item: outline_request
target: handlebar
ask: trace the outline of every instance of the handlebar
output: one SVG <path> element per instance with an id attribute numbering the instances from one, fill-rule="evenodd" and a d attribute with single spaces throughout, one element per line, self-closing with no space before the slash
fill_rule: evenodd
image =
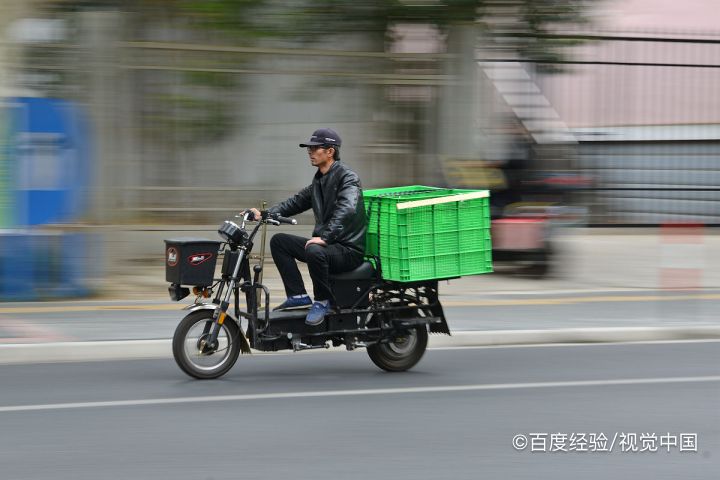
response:
<path id="1" fill-rule="evenodd" d="M 272 220 L 278 222 L 278 224 L 284 224 L 297 225 L 297 221 L 296 220 L 291 218 L 285 217 L 276 214 L 274 215 L 270 215 L 269 213 L 268 217 L 268 221 Z"/>
<path id="2" fill-rule="evenodd" d="M 273 225 L 288 224 L 293 225 L 297 225 L 297 221 L 294 219 L 282 216 L 278 214 L 272 213 L 266 210 L 261 211 L 261 218 L 257 220 L 251 210 L 244 210 L 242 214 L 243 221 L 264 221 L 268 223 Z"/>

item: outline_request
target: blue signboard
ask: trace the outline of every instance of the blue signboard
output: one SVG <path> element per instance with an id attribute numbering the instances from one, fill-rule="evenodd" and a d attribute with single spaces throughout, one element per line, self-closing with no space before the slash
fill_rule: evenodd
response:
<path id="1" fill-rule="evenodd" d="M 82 295 L 86 294 L 91 262 L 89 251 L 92 245 L 85 234 L 70 234 L 59 232 L 48 232 L 28 227 L 80 221 L 88 206 L 91 159 L 88 138 L 88 125 L 79 109 L 68 101 L 45 98 L 8 98 L 0 102 L 0 300 L 28 300 Z"/>
<path id="2" fill-rule="evenodd" d="M 11 186 L 10 157 L 9 153 L 10 145 L 10 121 L 11 117 L 9 105 L 0 102 L 0 229 L 11 227 L 12 210 L 11 203 Z"/>
<path id="3" fill-rule="evenodd" d="M 86 123 L 78 108 L 65 100 L 42 98 L 16 98 L 13 119 L 12 151 L 15 191 L 15 223 L 19 225 L 37 225 L 76 221 L 84 212 L 88 204 L 87 200 L 89 183 L 90 158 Z"/>

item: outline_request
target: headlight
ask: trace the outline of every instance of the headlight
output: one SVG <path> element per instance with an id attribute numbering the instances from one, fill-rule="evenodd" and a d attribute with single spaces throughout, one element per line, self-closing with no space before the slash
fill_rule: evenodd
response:
<path id="1" fill-rule="evenodd" d="M 239 227 L 236 223 L 229 221 L 225 221 L 218 231 L 221 237 L 226 241 L 233 244 L 239 245 L 243 243 L 248 239 L 248 235 L 246 231 Z"/>

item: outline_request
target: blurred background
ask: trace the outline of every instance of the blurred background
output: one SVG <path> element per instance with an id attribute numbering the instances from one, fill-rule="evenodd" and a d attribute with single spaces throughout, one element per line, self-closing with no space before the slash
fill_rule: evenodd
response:
<path id="1" fill-rule="evenodd" d="M 523 274 L 571 278 L 580 258 L 589 274 L 603 276 L 605 286 L 662 287 L 664 268 L 690 269 L 678 287 L 700 288 L 714 285 L 707 254 L 720 214 L 720 37 L 714 1 L 618 0 L 411 0 L 127 0 L 3 0 L 0 4 L 0 300 L 79 297 L 114 289 L 120 281 L 138 285 L 143 274 L 162 284 L 162 238 L 192 232 L 213 238 L 215 226 L 242 208 L 281 201 L 309 183 L 313 171 L 298 144 L 318 127 L 331 126 L 343 135 L 342 159 L 360 174 L 365 188 L 418 184 L 459 188 L 488 188 L 492 190 L 496 260 L 521 266 Z M 626 276 L 627 260 L 636 268 L 640 253 L 643 278 Z M 665 243 L 683 243 L 687 248 L 666 248 Z M 614 245 L 605 233 L 621 235 Z"/>
<path id="2" fill-rule="evenodd" d="M 468 479 L 717 478 L 720 457 L 719 362 L 720 322 L 720 1 L 705 0 L 0 0 L 0 432 L 2 478 L 64 479 L 129 478 L 215 479 L 244 477 Z M 279 202 L 310 183 L 314 170 L 300 144 L 318 127 L 331 127 L 342 135 L 342 160 L 360 174 L 364 189 L 411 185 L 491 190 L 494 273 L 440 282 L 441 299 L 453 337 L 432 335 L 430 351 L 414 371 L 399 375 L 377 371 L 360 352 L 244 356 L 229 376 L 212 383 L 190 381 L 170 360 L 170 337 L 184 313 L 167 295 L 163 239 L 185 237 L 217 238 L 218 225 L 244 208 Z M 613 433 L 631 432 L 660 440 L 660 452 L 535 454 L 512 447 L 517 434 L 542 435 L 600 432 L 615 444 Z M 275 267 L 267 262 L 264 274 L 274 307 L 286 295 Z M 304 213 L 297 226 L 272 228 L 269 232 L 309 233 L 314 220 Z M 695 434 L 696 447 L 685 453 L 662 440 Z"/>

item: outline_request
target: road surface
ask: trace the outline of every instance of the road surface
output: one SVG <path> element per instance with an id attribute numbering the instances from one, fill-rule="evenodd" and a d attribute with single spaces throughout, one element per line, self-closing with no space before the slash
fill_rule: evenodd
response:
<path id="1" fill-rule="evenodd" d="M 0 366 L 0 462 L 3 479 L 236 479 L 240 478 L 361 479 L 577 479 L 635 478 L 644 479 L 715 479 L 720 466 L 720 341 L 642 344 L 431 349 L 416 368 L 404 374 L 386 374 L 372 365 L 364 352 L 321 352 L 244 356 L 227 376 L 215 381 L 190 380 L 169 360 L 149 360 Z M 620 440 L 633 433 L 646 440 L 655 439 L 656 452 L 622 451 Z M 568 452 L 550 452 L 550 434 L 560 434 L 553 446 L 576 447 Z M 585 449 L 607 449 L 613 440 L 613 452 L 577 451 L 579 438 L 585 438 Z M 512 445 L 521 436 L 536 443 L 520 450 Z M 686 446 L 659 446 L 680 440 L 682 434 Z"/>

